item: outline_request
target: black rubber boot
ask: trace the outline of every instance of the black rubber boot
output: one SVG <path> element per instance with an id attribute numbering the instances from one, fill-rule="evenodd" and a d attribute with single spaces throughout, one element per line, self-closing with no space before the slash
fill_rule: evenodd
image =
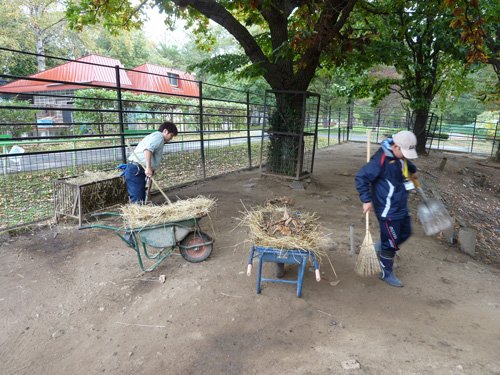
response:
<path id="1" fill-rule="evenodd" d="M 395 287 L 403 287 L 404 285 L 396 276 L 393 270 L 393 266 L 394 260 L 393 258 L 385 257 L 382 255 L 380 258 L 380 263 L 382 270 L 381 274 L 380 274 L 379 278 L 384 281 L 388 284 Z"/>
<path id="2" fill-rule="evenodd" d="M 284 263 L 276 263 L 276 277 L 279 278 L 283 278 L 285 274 L 285 270 Z"/>

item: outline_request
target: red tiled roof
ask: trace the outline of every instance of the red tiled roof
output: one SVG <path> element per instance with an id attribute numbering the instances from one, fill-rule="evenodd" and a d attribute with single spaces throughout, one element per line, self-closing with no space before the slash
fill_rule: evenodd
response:
<path id="1" fill-rule="evenodd" d="M 114 87 L 116 86 L 116 78 L 115 65 L 123 67 L 119 60 L 112 58 L 95 55 L 90 55 L 65 63 L 61 65 L 29 76 L 31 78 L 89 84 Z M 1 92 L 23 93 L 28 92 L 53 91 L 79 89 L 85 88 L 85 86 L 75 85 L 68 83 L 59 83 L 20 79 L 7 84 L 0 87 Z M 124 70 L 120 70 L 120 82 L 122 87 L 127 88 L 131 88 L 131 81 Z M 81 62 L 91 63 L 92 64 L 79 63 Z"/>
<path id="2" fill-rule="evenodd" d="M 127 72 L 134 89 L 150 91 L 161 93 L 179 94 L 191 96 L 199 96 L 199 90 L 197 82 L 194 81 L 195 77 L 185 72 L 176 69 L 150 64 L 143 64 Z M 175 86 L 170 83 L 169 74 L 173 74 L 178 76 L 177 86 Z"/>
<path id="3" fill-rule="evenodd" d="M 116 87 L 116 76 L 115 65 L 123 67 L 119 60 L 112 58 L 95 55 L 90 55 L 32 75 L 28 78 L 44 79 L 69 83 L 60 83 L 22 79 L 0 86 L 0 92 L 23 93 L 68 90 L 75 90 L 88 88 L 88 86 L 75 85 L 70 82 L 103 86 Z M 120 83 L 122 88 L 149 91 L 161 93 L 179 94 L 191 96 L 199 96 L 198 84 L 194 80 L 194 76 L 180 70 L 149 64 L 143 64 L 131 70 L 120 70 Z M 169 73 L 178 75 L 178 85 L 174 86 L 170 84 Z"/>

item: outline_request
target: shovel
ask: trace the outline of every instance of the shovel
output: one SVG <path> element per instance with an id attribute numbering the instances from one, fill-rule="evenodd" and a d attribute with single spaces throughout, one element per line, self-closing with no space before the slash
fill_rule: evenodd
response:
<path id="1" fill-rule="evenodd" d="M 416 189 L 424 201 L 417 206 L 417 216 L 423 227 L 425 234 L 429 236 L 434 235 L 440 232 L 448 229 L 453 226 L 453 221 L 446 208 L 439 200 L 433 199 L 429 199 L 421 187 L 419 182 L 416 178 L 414 182 Z"/>
<path id="2" fill-rule="evenodd" d="M 144 203 L 146 204 L 149 200 L 150 202 L 151 191 L 152 183 L 152 179 L 150 177 L 146 177 L 146 195 Z"/>

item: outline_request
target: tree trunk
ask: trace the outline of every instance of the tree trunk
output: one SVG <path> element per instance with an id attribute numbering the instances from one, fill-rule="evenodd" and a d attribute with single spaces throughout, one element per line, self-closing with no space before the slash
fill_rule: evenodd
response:
<path id="1" fill-rule="evenodd" d="M 46 68 L 46 63 L 44 53 L 44 43 L 43 39 L 41 35 L 38 35 L 37 38 L 36 44 L 37 62 L 37 66 L 38 72 L 44 71 Z"/>
<path id="2" fill-rule="evenodd" d="M 302 116 L 304 111 L 303 104 L 305 92 L 289 93 L 275 92 L 276 102 L 276 108 L 273 112 L 269 114 L 270 136 L 268 155 L 268 170 L 274 173 L 283 175 L 296 177 L 302 175 L 302 162 L 304 150 L 303 129 L 304 125 Z"/>
<path id="3" fill-rule="evenodd" d="M 428 108 L 421 109 L 415 110 L 415 121 L 413 131 L 417 138 L 417 145 L 416 150 L 419 155 L 423 155 L 426 154 L 426 148 L 427 134 L 426 129 L 429 111 Z"/>

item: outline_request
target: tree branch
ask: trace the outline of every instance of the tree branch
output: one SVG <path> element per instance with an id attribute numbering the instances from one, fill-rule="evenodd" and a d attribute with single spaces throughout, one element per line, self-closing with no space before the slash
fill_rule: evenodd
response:
<path id="1" fill-rule="evenodd" d="M 172 0 L 172 2 L 181 7 L 185 7 L 189 6 L 198 11 L 224 28 L 238 41 L 253 64 L 262 64 L 268 71 L 272 70 L 272 66 L 260 47 L 246 28 L 239 22 L 236 19 L 225 7 L 212 0 Z"/>
<path id="2" fill-rule="evenodd" d="M 415 46 L 416 43 L 412 41 L 408 31 L 408 26 L 406 21 L 404 18 L 404 12 L 400 11 L 398 15 L 399 16 L 400 26 L 405 28 L 404 37 L 407 44 L 409 48 L 412 52 L 414 54 L 416 53 Z"/>
<path id="3" fill-rule="evenodd" d="M 290 6 L 282 13 L 271 1 L 271 5 L 268 1 L 257 1 L 257 8 L 268 24 L 272 43 L 273 54 L 278 53 L 280 48 L 284 47 L 288 47 L 289 43 L 288 36 L 288 17 L 291 13 L 294 7 Z M 289 77 L 293 76 L 293 70 L 292 59 L 280 59 L 280 69 L 286 72 Z"/>
<path id="4" fill-rule="evenodd" d="M 45 32 L 53 27 L 58 24 L 67 20 L 64 17 L 51 24 L 40 30 L 41 33 L 45 33 Z"/>
<path id="5" fill-rule="evenodd" d="M 389 86 L 389 90 L 398 94 L 404 99 L 411 101 L 409 100 L 411 100 L 410 96 L 406 93 L 406 90 L 402 89 L 403 88 L 398 89 L 395 87 L 391 86 Z M 401 87 L 400 85 L 399 87 Z"/>
<path id="6" fill-rule="evenodd" d="M 143 7 L 148 3 L 148 0 L 142 0 L 140 4 L 137 6 L 136 10 L 129 15 L 128 20 L 129 21 L 131 20 L 134 15 L 138 14 Z"/>
<path id="7" fill-rule="evenodd" d="M 302 56 L 298 64 L 301 68 L 297 76 L 297 82 L 310 82 L 315 73 L 321 54 L 325 47 L 333 41 L 336 36 L 339 36 L 340 31 L 346 22 L 357 0 L 347 0 L 345 1 L 331 1 L 325 2 L 324 9 L 313 32 L 315 36 L 311 44 L 306 50 Z M 340 9 L 335 5 L 341 5 Z M 307 90 L 307 87 L 302 88 Z"/>

